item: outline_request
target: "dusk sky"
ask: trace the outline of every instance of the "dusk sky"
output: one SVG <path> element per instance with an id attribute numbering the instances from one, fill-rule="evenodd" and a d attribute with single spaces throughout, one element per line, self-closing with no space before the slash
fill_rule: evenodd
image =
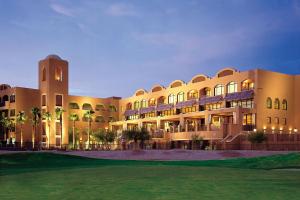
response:
<path id="1" fill-rule="evenodd" d="M 300 0 L 267 0 L 263 1 L 245 0 L 165 0 L 103 1 L 73 0 L 55 1 L 45 0 L 41 1 L 33 0 L 0 0 L 0 58 L 1 82 L 16 86 L 37 88 L 37 62 L 50 54 L 56 54 L 69 61 L 70 81 L 70 94 L 101 97 L 116 96 L 126 97 L 133 95 L 136 89 L 143 88 L 149 90 L 154 84 L 161 84 L 167 87 L 174 79 L 180 79 L 188 82 L 195 75 L 201 73 L 214 76 L 217 71 L 225 67 L 233 66 L 240 71 L 255 68 L 260 68 L 293 74 L 300 74 Z"/>

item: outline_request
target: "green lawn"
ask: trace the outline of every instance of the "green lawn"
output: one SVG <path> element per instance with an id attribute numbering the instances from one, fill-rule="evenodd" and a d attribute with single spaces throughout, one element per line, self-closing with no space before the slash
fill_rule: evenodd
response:
<path id="1" fill-rule="evenodd" d="M 219 161 L 179 161 L 175 162 L 137 161 L 121 161 L 94 159 L 47 153 L 18 153 L 20 154 L 0 155 L 0 199 L 77 199 L 131 199 L 135 200 L 154 199 L 181 199 L 235 199 L 239 200 L 250 199 L 269 199 L 273 200 L 280 199 L 300 199 L 300 171 L 294 170 L 273 170 L 277 169 L 300 169 L 300 154 L 294 154 L 246 159 L 235 159 Z"/>

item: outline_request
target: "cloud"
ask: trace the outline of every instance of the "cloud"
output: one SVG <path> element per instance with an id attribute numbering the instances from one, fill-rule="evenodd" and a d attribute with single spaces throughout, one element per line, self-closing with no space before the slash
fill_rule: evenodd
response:
<path id="1" fill-rule="evenodd" d="M 136 11 L 132 5 L 120 3 L 115 3 L 117 4 L 113 4 L 108 7 L 105 13 L 108 15 L 113 16 L 138 16 L 138 12 Z"/>
<path id="2" fill-rule="evenodd" d="M 72 10 L 63 6 L 59 4 L 51 4 L 50 6 L 53 11 L 59 14 L 70 17 L 74 17 L 74 14 Z"/>

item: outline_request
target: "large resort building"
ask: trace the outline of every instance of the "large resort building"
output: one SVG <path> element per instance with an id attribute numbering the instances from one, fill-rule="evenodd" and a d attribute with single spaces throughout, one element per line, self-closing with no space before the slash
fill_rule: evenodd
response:
<path id="1" fill-rule="evenodd" d="M 126 130 L 146 128 L 150 133 L 151 137 L 150 143 L 157 148 L 185 148 L 190 144 L 194 137 L 201 137 L 207 145 L 215 143 L 219 144 L 231 142 L 239 143 L 238 137 L 245 133 L 260 130 L 270 134 L 274 133 L 296 135 L 300 126 L 300 75 L 290 75 L 258 69 L 246 71 L 238 71 L 232 68 L 226 68 L 221 70 L 213 77 L 200 74 L 195 76 L 188 82 L 175 80 L 168 86 L 155 85 L 148 91 L 141 89 L 137 90 L 132 97 L 124 98 L 115 97 L 105 98 L 98 98 L 75 96 L 70 95 L 68 91 L 68 62 L 55 55 L 50 55 L 39 62 L 39 89 L 33 89 L 14 87 L 4 84 L 0 86 L 0 111 L 3 117 L 9 117 L 15 119 L 18 112 L 23 111 L 29 116 L 32 107 L 39 107 L 42 112 L 49 112 L 54 114 L 57 107 L 62 107 L 65 111 L 62 118 L 62 130 L 58 120 L 42 120 L 38 128 L 38 141 L 45 145 L 49 142 L 53 146 L 60 147 L 60 140 L 64 144 L 69 144 L 68 131 L 72 127 L 69 118 L 70 113 L 75 113 L 79 115 L 79 119 L 76 123 L 80 138 L 80 142 L 86 142 L 87 121 L 84 117 L 84 112 L 91 110 L 95 111 L 92 123 L 92 130 L 105 129 L 110 129 L 121 135 L 122 131 Z M 23 142 L 32 142 L 32 122 L 26 122 L 23 126 Z M 15 128 L 11 129 L 8 135 L 1 134 L 2 140 L 7 137 L 14 138 L 15 142 L 20 142 L 20 126 L 16 123 Z"/>

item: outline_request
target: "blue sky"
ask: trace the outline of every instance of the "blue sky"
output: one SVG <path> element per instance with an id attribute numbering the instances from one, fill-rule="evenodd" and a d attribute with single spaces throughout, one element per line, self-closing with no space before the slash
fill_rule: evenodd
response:
<path id="1" fill-rule="evenodd" d="M 93 1 L 66 0 L 62 1 L 48 0 L 0 0 L 0 60 L 1 82 L 16 86 L 20 86 L 37 88 L 37 62 L 50 54 L 56 54 L 69 61 L 70 77 L 70 94 L 104 97 L 111 96 L 117 96 L 126 97 L 132 95 L 136 89 L 143 88 L 148 90 L 155 84 L 161 84 L 166 86 L 175 79 L 181 79 L 188 82 L 195 74 L 202 73 L 212 76 L 223 67 L 233 66 L 240 70 L 260 68 L 293 74 L 300 74 L 300 0 L 270 0 L 266 1 L 256 0 L 171 0 Z"/>

